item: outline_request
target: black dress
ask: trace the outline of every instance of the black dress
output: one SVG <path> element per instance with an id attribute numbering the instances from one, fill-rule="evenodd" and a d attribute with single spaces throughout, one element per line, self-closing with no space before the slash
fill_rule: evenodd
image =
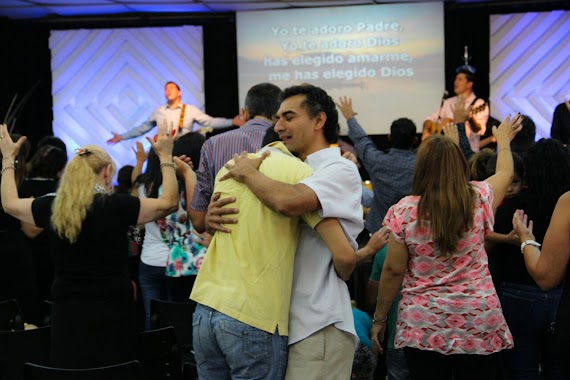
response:
<path id="1" fill-rule="evenodd" d="M 135 325 L 133 291 L 127 270 L 128 243 L 126 234 L 128 226 L 136 224 L 140 207 L 139 198 L 121 194 L 106 195 L 96 194 L 93 204 L 84 221 L 77 241 L 73 244 L 59 237 L 52 229 L 50 223 L 51 209 L 54 196 L 45 196 L 34 200 L 32 210 L 36 226 L 45 228 L 49 236 L 49 243 L 55 267 L 55 277 L 52 289 L 53 297 L 51 365 L 64 368 L 86 368 L 110 365 L 134 359 Z"/>
<path id="2" fill-rule="evenodd" d="M 20 221 L 4 212 L 0 205 L 0 301 L 8 299 L 16 299 L 20 307 L 24 321 L 28 323 L 39 324 L 41 321 L 41 312 L 40 307 L 41 301 L 37 291 L 36 280 L 36 272 L 33 258 L 30 252 L 31 245 L 22 230 Z"/>
<path id="3" fill-rule="evenodd" d="M 54 267 L 49 248 L 47 232 L 45 230 L 32 239 L 26 237 L 26 244 L 28 248 L 28 255 L 30 255 L 33 263 L 33 270 L 35 274 L 36 293 L 40 302 L 44 300 L 52 301 L 51 291 L 51 287 L 53 283 Z M 26 178 L 19 189 L 19 194 L 20 198 L 37 198 L 50 193 L 54 193 L 57 189 L 58 181 L 54 179 L 42 178 Z"/>

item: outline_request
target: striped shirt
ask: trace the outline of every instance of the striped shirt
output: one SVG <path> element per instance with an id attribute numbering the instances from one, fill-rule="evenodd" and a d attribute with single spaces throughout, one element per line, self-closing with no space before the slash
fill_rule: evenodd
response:
<path id="1" fill-rule="evenodd" d="M 252 119 L 245 124 L 240 128 L 211 137 L 204 144 L 201 151 L 200 164 L 196 173 L 197 177 L 197 183 L 195 187 L 191 208 L 196 211 L 207 211 L 213 191 L 215 177 L 219 170 L 229 161 L 233 159 L 233 155 L 246 151 L 250 153 L 254 153 L 261 148 L 261 144 L 266 131 L 272 124 L 268 121 L 261 119 Z"/>

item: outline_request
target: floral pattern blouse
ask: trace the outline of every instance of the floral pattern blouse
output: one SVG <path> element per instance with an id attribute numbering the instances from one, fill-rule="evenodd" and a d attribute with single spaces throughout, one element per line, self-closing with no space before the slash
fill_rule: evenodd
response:
<path id="1" fill-rule="evenodd" d="M 199 243 L 204 239 L 193 229 L 190 219 L 187 214 L 186 192 L 181 190 L 178 210 L 164 218 L 156 221 L 159 227 L 163 242 L 167 244 L 170 250 L 167 261 L 165 274 L 170 277 L 177 277 L 193 275 L 197 275 L 207 250 L 208 249 Z"/>
<path id="2" fill-rule="evenodd" d="M 406 245 L 409 253 L 408 268 L 403 279 L 402 299 L 399 304 L 395 343 L 396 348 L 408 347 L 439 352 L 443 354 L 491 354 L 513 346 L 513 338 L 504 318 L 488 267 L 488 260 L 484 245 L 484 235 L 493 231 L 494 217 L 492 206 L 494 194 L 486 182 L 470 182 L 477 194 L 472 227 L 461 239 L 455 253 L 450 256 L 440 255 L 430 237 L 429 228 L 417 229 L 418 196 L 408 196 L 390 208 L 383 223 L 390 228 L 396 241 Z"/>

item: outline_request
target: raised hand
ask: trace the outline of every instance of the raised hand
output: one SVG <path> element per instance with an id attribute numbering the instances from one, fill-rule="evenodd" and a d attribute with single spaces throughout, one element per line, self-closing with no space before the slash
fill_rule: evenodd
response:
<path id="1" fill-rule="evenodd" d="M 466 110 L 465 105 L 465 99 L 461 97 L 458 97 L 457 102 L 453 105 L 451 107 L 454 117 L 454 123 L 458 123 L 465 122 L 469 117 L 471 110 L 471 106 L 469 106 Z"/>
<path id="2" fill-rule="evenodd" d="M 169 159 L 172 155 L 172 150 L 174 141 L 174 137 L 172 133 L 173 129 L 172 125 L 168 126 L 166 122 L 158 126 L 158 135 L 154 139 L 150 137 L 146 137 L 155 152 L 161 160 Z"/>
<path id="3" fill-rule="evenodd" d="M 458 146 L 459 146 L 459 135 L 458 128 L 456 124 L 452 122 L 448 122 L 444 124 L 442 128 L 445 136 L 449 138 Z"/>
<path id="4" fill-rule="evenodd" d="M 353 110 L 352 103 L 352 99 L 346 96 L 344 96 L 339 98 L 339 102 L 337 104 L 336 102 L 337 106 L 338 107 L 343 115 L 347 120 L 352 118 L 356 116 L 357 114 L 358 113 Z"/>
<path id="5" fill-rule="evenodd" d="M 11 160 L 13 165 L 14 164 L 19 151 L 26 138 L 25 136 L 20 137 L 16 142 L 12 140 L 6 124 L 0 124 L 0 146 L 3 160 Z"/>
<path id="6" fill-rule="evenodd" d="M 512 219 L 513 229 L 519 237 L 520 241 L 535 240 L 535 237 L 532 232 L 533 230 L 533 224 L 532 220 L 528 221 L 528 215 L 524 214 L 524 210 L 516 210 L 514 214 Z"/>
<path id="7" fill-rule="evenodd" d="M 136 149 L 133 148 L 134 152 L 135 150 L 136 160 L 137 162 L 142 163 L 146 161 L 148 157 L 148 152 L 146 152 L 142 143 L 137 141 L 136 144 Z"/>
<path id="8" fill-rule="evenodd" d="M 521 125 L 523 118 L 520 113 L 516 113 L 512 119 L 509 114 L 498 127 L 493 126 L 492 132 L 498 142 L 501 141 L 510 143 L 510 142 L 522 128 L 522 125 Z"/>

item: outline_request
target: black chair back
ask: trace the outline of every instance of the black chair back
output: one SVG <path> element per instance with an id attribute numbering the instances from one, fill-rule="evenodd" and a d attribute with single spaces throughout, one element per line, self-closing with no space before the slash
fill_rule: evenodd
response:
<path id="1" fill-rule="evenodd" d="M 47 326 L 36 329 L 15 331 L 0 331 L 0 372 L 2 380 L 17 380 L 22 379 L 25 362 L 31 362 L 44 365 L 49 363 L 51 335 L 51 326 Z"/>
<path id="2" fill-rule="evenodd" d="M 181 357 L 176 335 L 173 326 L 163 328 L 139 333 L 139 340 L 137 357 L 141 364 L 145 375 L 145 379 L 152 380 L 176 380 L 181 379 L 182 373 Z"/>
<path id="3" fill-rule="evenodd" d="M 151 328 L 157 329 L 169 326 L 173 326 L 177 337 L 180 348 L 182 359 L 182 363 L 190 363 L 195 365 L 192 343 L 192 316 L 196 307 L 195 301 L 183 302 L 172 302 L 155 299 L 152 299 L 150 308 L 151 314 Z"/>
<path id="4" fill-rule="evenodd" d="M 96 368 L 82 369 L 67 369 L 48 367 L 36 364 L 26 363 L 24 370 L 24 380 L 139 380 L 143 379 L 142 369 L 140 363 L 136 360 L 116 365 Z"/>
<path id="5" fill-rule="evenodd" d="M 24 324 L 20 309 L 18 303 L 14 298 L 9 300 L 1 301 L 0 304 L 0 331 L 24 330 Z"/>

